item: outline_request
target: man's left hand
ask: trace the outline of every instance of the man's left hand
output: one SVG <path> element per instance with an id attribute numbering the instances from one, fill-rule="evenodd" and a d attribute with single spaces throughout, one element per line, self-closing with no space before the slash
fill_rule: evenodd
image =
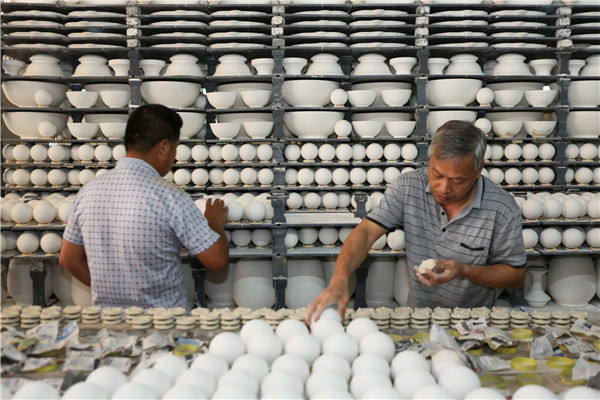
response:
<path id="1" fill-rule="evenodd" d="M 436 259 L 436 266 L 435 270 L 426 270 L 424 274 L 417 273 L 417 267 L 414 266 L 418 280 L 427 286 L 434 286 L 439 284 L 448 282 L 456 278 L 464 275 L 464 270 L 468 267 L 467 264 L 454 260 L 444 260 Z"/>

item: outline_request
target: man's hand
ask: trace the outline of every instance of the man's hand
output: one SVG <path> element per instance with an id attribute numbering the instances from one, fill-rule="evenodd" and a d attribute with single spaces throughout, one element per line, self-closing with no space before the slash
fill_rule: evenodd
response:
<path id="1" fill-rule="evenodd" d="M 206 203 L 206 208 L 204 214 L 211 228 L 219 233 L 221 233 L 220 231 L 224 229 L 224 226 L 227 221 L 228 209 L 222 199 L 213 199 L 215 200 L 209 198 Z"/>
<path id="2" fill-rule="evenodd" d="M 337 303 L 338 305 L 338 311 L 343 320 L 345 316 L 345 311 L 350 298 L 347 282 L 341 282 L 337 283 L 332 279 L 330 285 L 308 306 L 306 314 L 306 322 L 309 326 L 312 321 L 314 313 L 314 321 L 318 320 L 323 310 L 332 304 Z"/>
<path id="3" fill-rule="evenodd" d="M 455 260 L 444 260 L 436 259 L 436 268 L 433 270 L 427 270 L 422 274 L 419 273 L 416 266 L 414 266 L 418 280 L 427 286 L 433 286 L 451 281 L 455 278 L 464 276 L 464 271 L 468 266 L 465 264 Z"/>

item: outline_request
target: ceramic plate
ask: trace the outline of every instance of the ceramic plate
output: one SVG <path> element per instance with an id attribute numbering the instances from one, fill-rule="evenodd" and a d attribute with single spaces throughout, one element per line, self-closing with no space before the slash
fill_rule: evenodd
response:
<path id="1" fill-rule="evenodd" d="M 482 42 L 466 42 L 462 43 L 447 43 L 435 45 L 435 47 L 468 47 L 472 48 L 483 47 L 489 47 L 488 43 Z"/>
<path id="2" fill-rule="evenodd" d="M 18 48 L 32 48 L 39 49 L 56 50 L 60 50 L 65 49 L 68 47 L 61 45 L 48 44 L 38 43 L 29 44 L 23 43 L 19 43 L 21 44 L 16 44 L 11 46 L 7 46 L 7 47 Z"/>
<path id="3" fill-rule="evenodd" d="M 469 37 L 483 37 L 487 36 L 485 32 L 479 32 L 464 31 L 460 32 L 443 32 L 430 35 L 428 36 L 431 37 L 450 37 L 454 36 Z"/>
<path id="4" fill-rule="evenodd" d="M 32 26 L 57 27 L 63 27 L 63 24 L 52 21 L 40 20 L 23 20 L 21 21 L 11 21 L 6 24 L 6 25 L 11 26 Z"/>
<path id="5" fill-rule="evenodd" d="M 407 47 L 407 45 L 405 44 L 400 43 L 378 42 L 366 42 L 362 43 L 355 43 L 350 45 L 351 48 L 390 48 Z"/>
<path id="6" fill-rule="evenodd" d="M 359 10 L 351 13 L 352 16 L 359 17 L 379 17 L 384 15 L 387 17 L 395 17 L 408 15 L 408 13 L 404 11 L 394 10 L 374 9 L 372 10 Z"/>
<path id="7" fill-rule="evenodd" d="M 205 23 L 198 21 L 176 20 L 178 21 L 161 21 L 153 22 L 149 25 L 154 26 L 181 26 L 203 28 L 207 26 Z"/>
<path id="8" fill-rule="evenodd" d="M 89 32 L 88 32 L 74 32 L 68 34 L 68 37 L 73 38 L 126 38 L 126 35 L 122 34 L 114 33 Z"/>
<path id="9" fill-rule="evenodd" d="M 74 21 L 65 23 L 65 27 L 96 27 L 111 28 L 115 27 L 124 28 L 127 26 L 124 24 L 114 22 L 92 21 Z"/>
<path id="10" fill-rule="evenodd" d="M 269 35 L 263 33 L 247 32 L 216 32 L 208 35 L 208 37 L 213 38 L 244 38 L 261 37 L 265 37 Z"/>
<path id="11" fill-rule="evenodd" d="M 586 27 L 599 28 L 600 26 L 597 22 L 589 22 L 587 23 L 571 24 L 572 29 L 573 28 L 578 27 Z"/>
<path id="12" fill-rule="evenodd" d="M 293 45 L 290 47 L 307 47 L 314 48 L 312 47 L 327 48 L 342 48 L 348 47 L 346 44 L 338 42 L 319 42 L 315 43 L 306 43 Z"/>
<path id="13" fill-rule="evenodd" d="M 330 26 L 346 28 L 348 27 L 348 24 L 342 21 L 332 20 L 318 20 L 316 21 L 301 21 L 290 24 L 290 26 L 297 27 L 303 27 L 324 26 Z"/>
<path id="14" fill-rule="evenodd" d="M 171 32 L 167 33 L 162 33 L 151 35 L 152 37 L 179 38 L 196 38 L 200 39 L 202 38 L 206 38 L 206 35 L 200 33 L 194 32 Z"/>
<path id="15" fill-rule="evenodd" d="M 315 32 L 298 33 L 294 34 L 287 36 L 291 38 L 306 37 L 313 37 L 334 38 L 345 38 L 347 37 L 344 33 L 340 32 L 332 32 L 319 31 Z"/>
<path id="16" fill-rule="evenodd" d="M 125 18 L 125 15 L 123 14 L 111 12 L 107 12 L 91 10 L 85 11 L 73 11 L 67 14 L 69 17 L 84 18 L 88 18 L 92 17 L 99 18 Z"/>
<path id="17" fill-rule="evenodd" d="M 437 12 L 428 15 L 433 16 L 447 16 L 456 17 L 454 16 L 463 17 L 486 16 L 489 14 L 485 11 L 481 10 L 451 10 L 447 11 Z"/>
<path id="18" fill-rule="evenodd" d="M 488 25 L 488 22 L 483 20 L 457 20 L 455 21 L 443 21 L 430 24 L 430 25 L 435 26 L 453 25 L 454 26 L 484 26 Z"/>
<path id="19" fill-rule="evenodd" d="M 406 25 L 406 22 L 402 21 L 381 20 L 377 19 L 378 20 L 367 20 L 355 21 L 350 23 L 350 27 L 372 27 L 376 26 L 385 27 L 394 27 L 399 26 Z"/>
<path id="20" fill-rule="evenodd" d="M 600 11 L 592 11 L 588 12 L 578 13 L 573 13 L 572 16 L 600 16 Z"/>
<path id="21" fill-rule="evenodd" d="M 45 38 L 58 38 L 60 39 L 65 38 L 65 35 L 53 32 L 28 31 L 24 31 L 22 32 L 13 32 L 8 34 L 8 36 L 15 37 L 19 37 L 32 38 L 36 37 Z"/>
<path id="22" fill-rule="evenodd" d="M 270 26 L 265 23 L 253 21 L 228 20 L 216 20 L 209 23 L 210 26 L 219 27 L 225 26 L 248 27 L 266 27 Z"/>
<path id="23" fill-rule="evenodd" d="M 264 16 L 268 16 L 268 14 L 264 12 L 255 11 L 237 10 L 220 10 L 222 11 L 218 11 L 211 13 L 211 16 L 216 17 L 226 16 L 229 17 L 233 16 L 238 17 L 251 17 Z"/>
<path id="24" fill-rule="evenodd" d="M 154 12 L 149 15 L 154 16 L 161 16 L 170 17 L 174 16 L 179 17 L 179 16 L 198 17 L 203 17 L 208 15 L 204 13 L 199 11 L 191 10 L 174 10 L 172 11 L 162 11 Z"/>
<path id="25" fill-rule="evenodd" d="M 542 34 L 540 34 L 525 32 L 497 32 L 499 33 L 494 33 L 490 35 L 493 37 L 521 37 L 538 38 L 542 38 L 546 37 Z"/>
<path id="26" fill-rule="evenodd" d="M 230 42 L 228 43 L 218 43 L 212 44 L 208 47 L 214 49 L 223 49 L 227 48 L 227 49 L 231 48 L 238 49 L 243 49 L 264 48 L 268 46 L 264 44 L 254 43 L 242 43 Z"/>
<path id="27" fill-rule="evenodd" d="M 162 44 L 156 44 L 149 47 L 160 48 L 166 48 L 185 49 L 205 49 L 206 47 L 205 45 L 194 43 L 175 43 L 177 44 L 169 43 L 166 43 Z"/>
<path id="28" fill-rule="evenodd" d="M 49 11 L 29 10 L 27 11 L 14 11 L 6 14 L 6 16 L 15 17 L 22 17 L 41 18 L 39 17 L 46 18 L 60 18 L 64 17 L 64 14 Z"/>
<path id="29" fill-rule="evenodd" d="M 69 43 L 68 48 L 75 49 L 79 49 L 98 48 L 124 48 L 127 46 L 115 45 L 108 44 L 86 43 L 78 43 L 76 44 L 70 44 Z"/>
<path id="30" fill-rule="evenodd" d="M 306 11 L 298 12 L 290 14 L 292 16 L 310 16 L 314 15 L 316 16 L 339 17 L 347 17 L 348 15 L 346 12 L 337 10 L 316 10 L 314 11 Z"/>

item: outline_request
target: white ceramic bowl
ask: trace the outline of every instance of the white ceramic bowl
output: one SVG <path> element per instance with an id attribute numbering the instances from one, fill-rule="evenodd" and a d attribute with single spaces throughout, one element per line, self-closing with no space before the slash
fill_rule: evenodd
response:
<path id="1" fill-rule="evenodd" d="M 381 90 L 380 95 L 385 104 L 391 107 L 404 106 L 410 99 L 413 90 L 407 89 L 388 89 L 386 90 Z"/>
<path id="2" fill-rule="evenodd" d="M 273 129 L 274 125 L 274 121 L 246 121 L 242 123 L 245 132 L 249 137 L 257 139 L 258 138 L 264 138 L 268 137 L 271 133 Z"/>
<path id="3" fill-rule="evenodd" d="M 78 139 L 89 139 L 93 138 L 97 135 L 99 127 L 99 123 L 89 123 L 83 122 L 81 123 L 67 123 L 68 128 L 71 135 Z"/>
<path id="4" fill-rule="evenodd" d="M 2 83 L 3 91 L 7 99 L 13 104 L 19 107 L 35 107 L 40 106 L 57 107 L 63 102 L 67 88 L 65 85 L 51 82 L 31 81 L 6 81 Z"/>
<path id="5" fill-rule="evenodd" d="M 372 105 L 385 107 L 386 105 L 381 96 L 381 90 L 398 89 L 411 89 L 411 84 L 406 82 L 397 82 L 385 81 L 383 82 L 369 82 L 353 84 L 352 87 L 353 90 L 377 90 L 377 95 Z"/>
<path id="6" fill-rule="evenodd" d="M 518 134 L 523 126 L 523 121 L 492 121 L 492 128 L 495 134 L 500 137 L 513 137 Z"/>
<path id="7" fill-rule="evenodd" d="M 353 121 L 352 124 L 354 131 L 359 137 L 364 138 L 373 138 L 377 136 L 381 132 L 383 125 L 383 121 L 379 121 L 373 120 L 375 121 Z"/>
<path id="8" fill-rule="evenodd" d="M 351 90 L 347 91 L 348 99 L 351 105 L 355 107 L 367 107 L 371 105 L 374 101 L 377 94 L 376 90 Z"/>
<path id="9" fill-rule="evenodd" d="M 528 135 L 535 137 L 544 137 L 548 136 L 553 132 L 557 122 L 555 121 L 524 121 L 524 127 Z"/>
<path id="10" fill-rule="evenodd" d="M 439 79 L 427 82 L 426 93 L 427 99 L 430 105 L 439 106 L 443 105 L 452 106 L 465 106 L 470 104 L 475 101 L 477 92 L 482 88 L 483 84 L 482 80 L 472 79 Z"/>
<path id="11" fill-rule="evenodd" d="M 66 95 L 71 105 L 76 108 L 90 108 L 94 106 L 98 101 L 99 93 L 94 91 L 68 91 Z"/>
<path id="12" fill-rule="evenodd" d="M 250 90 L 268 90 L 273 92 L 273 84 L 264 82 L 241 82 L 239 83 L 231 83 L 218 85 L 217 90 L 219 92 L 235 92 L 239 94 L 240 92 Z M 235 108 L 241 107 L 245 107 L 240 95 L 238 96 L 235 102 L 232 107 Z"/>
<path id="13" fill-rule="evenodd" d="M 282 89 L 282 97 L 284 101 L 291 106 L 298 107 L 321 107 L 329 104 L 331 92 L 339 87 L 339 82 L 326 80 L 311 80 L 288 80 L 283 82 Z"/>
<path id="14" fill-rule="evenodd" d="M 513 107 L 519 104 L 523 97 L 524 91 L 522 90 L 514 90 L 511 89 L 507 90 L 496 90 L 494 93 L 494 102 L 498 105 L 502 107 Z"/>
<path id="15" fill-rule="evenodd" d="M 461 110 L 453 111 L 445 111 L 430 111 L 428 115 L 426 124 L 429 135 L 434 136 L 438 128 L 446 122 L 452 120 L 461 120 L 470 122 L 474 122 L 476 118 L 477 114 L 475 111 L 465 111 Z"/>
<path id="16" fill-rule="evenodd" d="M 141 85 L 140 92 L 144 101 L 149 104 L 161 104 L 168 107 L 183 108 L 190 107 L 196 100 L 200 93 L 201 85 L 195 83 L 176 81 L 144 81 Z"/>
<path id="17" fill-rule="evenodd" d="M 416 121 L 385 121 L 385 127 L 388 133 L 393 137 L 407 137 L 411 135 L 414 130 L 416 126 Z"/>
<path id="18" fill-rule="evenodd" d="M 129 103 L 131 97 L 131 93 L 129 89 L 125 90 L 104 90 L 100 91 L 100 95 L 102 100 L 108 107 L 113 108 L 119 108 L 126 107 Z"/>
<path id="19" fill-rule="evenodd" d="M 109 113 L 95 113 L 91 114 L 85 114 L 85 121 L 88 122 L 102 123 L 105 122 L 127 122 L 128 118 L 128 114 L 124 113 L 123 114 Z"/>
<path id="20" fill-rule="evenodd" d="M 6 125 L 11 132 L 23 139 L 47 137 L 52 137 L 61 132 L 65 129 L 68 116 L 67 114 L 40 112 L 3 112 L 2 116 Z"/>
<path id="21" fill-rule="evenodd" d="M 180 138 L 185 139 L 190 138 L 196 135 L 200 132 L 204 125 L 206 118 L 206 113 L 184 112 L 178 112 L 183 121 L 183 125 L 180 132 Z"/>
<path id="22" fill-rule="evenodd" d="M 236 137 L 239 133 L 241 126 L 241 122 L 215 122 L 210 124 L 210 128 L 215 136 L 221 139 L 232 139 Z"/>
<path id="23" fill-rule="evenodd" d="M 216 118 L 218 122 L 236 122 L 261 121 L 274 121 L 273 114 L 270 112 L 243 112 L 237 113 L 229 113 L 217 114 Z"/>
<path id="24" fill-rule="evenodd" d="M 266 106 L 271 100 L 272 96 L 272 91 L 266 90 L 249 90 L 240 92 L 240 95 L 244 104 L 251 108 L 262 107 Z"/>
<path id="25" fill-rule="evenodd" d="M 570 111 L 567 115 L 567 133 L 569 137 L 590 138 L 596 138 L 600 137 L 600 111 Z"/>
<path id="26" fill-rule="evenodd" d="M 107 106 L 102 100 L 100 96 L 100 92 L 114 90 L 114 91 L 125 90 L 130 90 L 129 84 L 125 83 L 96 83 L 92 84 L 85 84 L 85 91 L 90 91 L 97 92 L 99 96 L 97 101 L 94 107 L 105 107 Z"/>
<path id="27" fill-rule="evenodd" d="M 600 80 L 582 80 L 580 81 L 573 81 L 569 84 L 568 93 L 568 99 L 570 107 L 596 107 L 600 105 Z"/>
<path id="28" fill-rule="evenodd" d="M 327 111 L 289 111 L 284 113 L 284 124 L 289 131 L 297 137 L 314 139 L 325 138 L 334 133 L 334 127 L 335 123 L 342 119 L 345 115 L 341 112 Z"/>
<path id="29" fill-rule="evenodd" d="M 124 137 L 125 133 L 126 126 L 126 122 L 102 122 L 98 124 L 101 132 L 105 136 L 110 139 L 119 139 Z"/>
<path id="30" fill-rule="evenodd" d="M 232 107 L 236 101 L 237 97 L 237 92 L 207 92 L 206 95 L 208 101 L 214 108 L 219 109 L 226 109 Z"/>
<path id="31" fill-rule="evenodd" d="M 557 94 L 557 90 L 529 90 L 525 92 L 525 99 L 531 106 L 536 107 L 545 107 L 551 104 L 554 100 Z"/>

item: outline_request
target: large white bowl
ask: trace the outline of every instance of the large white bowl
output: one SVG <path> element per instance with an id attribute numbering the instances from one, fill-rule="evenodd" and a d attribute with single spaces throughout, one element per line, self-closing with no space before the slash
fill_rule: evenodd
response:
<path id="1" fill-rule="evenodd" d="M 96 83 L 92 84 L 85 84 L 85 90 L 88 91 L 98 92 L 99 97 L 94 107 L 103 107 L 107 106 L 102 100 L 100 96 L 100 92 L 104 91 L 119 90 L 130 90 L 129 84 L 125 83 Z"/>
<path id="2" fill-rule="evenodd" d="M 201 85 L 195 83 L 178 81 L 146 81 L 141 83 L 140 91 L 144 101 L 149 104 L 161 104 L 168 107 L 185 108 L 192 106 L 200 94 Z"/>
<path id="3" fill-rule="evenodd" d="M 90 108 L 94 106 L 97 102 L 99 97 L 99 93 L 94 91 L 68 91 L 66 95 L 71 105 L 76 108 Z"/>
<path id="4" fill-rule="evenodd" d="M 245 107 L 245 105 L 239 94 L 240 92 L 250 90 L 268 90 L 273 92 L 273 83 L 257 82 L 242 82 L 240 83 L 221 84 L 217 87 L 217 91 L 222 92 L 234 92 L 238 93 L 238 97 L 232 107 L 234 108 Z"/>
<path id="5" fill-rule="evenodd" d="M 352 117 L 353 121 L 384 121 L 382 122 L 391 121 L 398 121 L 396 120 L 404 121 L 408 121 L 412 119 L 413 114 L 404 112 L 363 112 L 359 113 L 354 113 Z"/>
<path id="6" fill-rule="evenodd" d="M 237 100 L 238 94 L 235 92 L 207 92 L 206 95 L 208 102 L 216 109 L 224 109 L 231 108 Z"/>
<path id="7" fill-rule="evenodd" d="M 509 82 L 489 83 L 485 86 L 493 91 L 504 90 L 521 90 L 525 91 L 532 90 L 543 90 L 544 83 L 540 82 L 528 81 L 522 81 L 520 82 Z M 523 95 L 523 97 L 517 106 L 527 107 L 529 105 Z"/>
<path id="8" fill-rule="evenodd" d="M 427 130 L 429 135 L 434 136 L 438 128 L 446 122 L 452 120 L 462 120 L 470 122 L 474 122 L 478 113 L 474 111 L 453 110 L 451 111 L 430 111 L 427 117 L 427 124 L 426 122 Z"/>
<path id="9" fill-rule="evenodd" d="M 102 113 L 97 113 L 99 114 L 93 113 L 95 114 L 85 114 L 85 121 L 88 122 L 98 123 L 109 122 L 127 122 L 128 118 L 128 114 L 124 114 Z"/>
<path id="10" fill-rule="evenodd" d="M 411 135 L 414 130 L 416 126 L 416 121 L 385 121 L 385 128 L 389 134 L 393 137 L 407 137 Z"/>
<path id="11" fill-rule="evenodd" d="M 44 137 L 51 137 L 63 131 L 65 128 L 68 116 L 67 114 L 39 112 L 3 112 L 2 115 L 8 130 L 23 139 L 32 139 Z"/>
<path id="12" fill-rule="evenodd" d="M 343 112 L 327 111 L 289 111 L 284 113 L 284 124 L 289 131 L 294 135 L 301 138 L 318 139 L 327 137 L 334 133 L 334 124 L 345 117 Z"/>
<path id="13" fill-rule="evenodd" d="M 600 137 L 600 111 L 572 111 L 567 114 L 567 133 L 569 137 L 590 138 L 596 138 Z"/>
<path id="14" fill-rule="evenodd" d="M 401 82 L 392 82 L 388 81 L 386 82 L 373 82 L 357 83 L 352 85 L 352 90 L 376 90 L 377 94 L 372 106 L 377 107 L 377 106 L 384 107 L 387 105 L 383 100 L 380 93 L 382 90 L 395 89 L 411 89 L 411 83 Z"/>
<path id="15" fill-rule="evenodd" d="M 474 102 L 476 98 L 477 91 L 482 88 L 483 84 L 482 80 L 472 79 L 438 79 L 438 80 L 427 81 L 426 92 L 427 99 L 430 105 L 439 106 L 466 106 Z"/>
<path id="16" fill-rule="evenodd" d="M 272 112 L 261 113 L 259 112 L 243 112 L 241 113 L 229 113 L 217 114 L 216 118 L 218 122 L 237 122 L 260 121 L 274 121 Z"/>
<path id="17" fill-rule="evenodd" d="M 492 128 L 496 136 L 503 137 L 513 137 L 517 135 L 523 126 L 523 121 L 514 121 L 492 121 Z"/>
<path id="18" fill-rule="evenodd" d="M 364 138 L 373 138 L 380 134 L 383 127 L 383 121 L 371 120 L 373 121 L 353 121 L 352 124 L 354 131 L 359 137 Z"/>
<path id="19" fill-rule="evenodd" d="M 202 113 L 188 112 L 178 112 L 183 121 L 183 125 L 181 129 L 180 138 L 185 139 L 190 138 L 198 134 L 203 127 L 206 119 L 206 114 Z"/>
<path id="20" fill-rule="evenodd" d="M 78 139 L 89 139 L 93 138 L 97 135 L 99 127 L 99 123 L 80 122 L 82 123 L 67 123 L 68 128 L 71 135 Z"/>
<path id="21" fill-rule="evenodd" d="M 2 89 L 7 99 L 13 104 L 19 107 L 35 107 L 39 106 L 56 107 L 60 105 L 64 100 L 67 87 L 66 85 L 51 82 L 31 81 L 6 81 L 2 83 Z"/>
<path id="22" fill-rule="evenodd" d="M 248 90 L 240 92 L 240 95 L 244 104 L 251 108 L 264 107 L 270 102 L 273 96 L 272 91 L 266 90 Z"/>
<path id="23" fill-rule="evenodd" d="M 241 126 L 240 122 L 215 122 L 210 124 L 210 127 L 214 135 L 220 139 L 233 139 L 239 134 Z"/>
<path id="24" fill-rule="evenodd" d="M 261 138 L 265 138 L 270 135 L 273 129 L 274 125 L 274 121 L 246 121 L 242 123 L 245 133 L 250 137 L 256 139 Z"/>
<path id="25" fill-rule="evenodd" d="M 113 108 L 117 108 L 126 107 L 129 103 L 131 96 L 131 92 L 129 88 L 125 90 L 101 90 L 100 95 L 102 100 L 108 107 Z"/>
<path id="26" fill-rule="evenodd" d="M 124 137 L 127 123 L 125 122 L 102 122 L 98 124 L 101 132 L 105 136 L 110 139 L 119 139 Z"/>
<path id="27" fill-rule="evenodd" d="M 572 81 L 569 86 L 568 91 L 568 99 L 570 107 L 596 107 L 600 105 L 600 80 L 586 80 L 584 81 Z"/>
<path id="28" fill-rule="evenodd" d="M 535 137 L 544 137 L 548 136 L 553 132 L 556 125 L 558 121 L 524 121 L 524 127 L 528 135 Z"/>
<path id="29" fill-rule="evenodd" d="M 282 99 L 288 104 L 295 107 L 320 107 L 325 106 L 330 103 L 330 98 L 331 92 L 340 87 L 339 82 L 326 80 L 314 80 L 288 80 L 283 82 L 282 89 Z"/>

